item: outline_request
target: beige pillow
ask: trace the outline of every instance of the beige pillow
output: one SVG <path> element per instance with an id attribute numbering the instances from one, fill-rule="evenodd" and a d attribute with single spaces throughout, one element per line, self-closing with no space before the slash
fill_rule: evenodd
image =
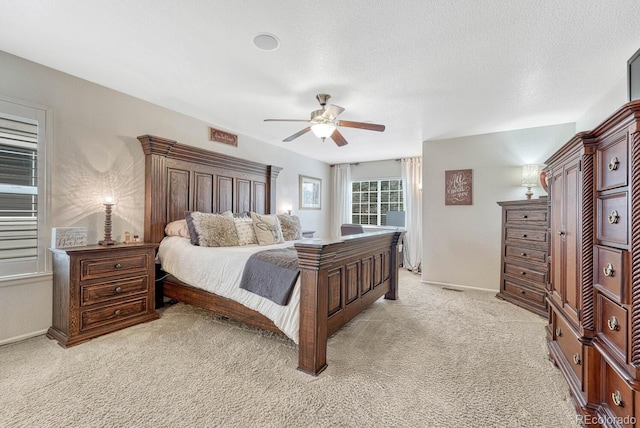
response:
<path id="1" fill-rule="evenodd" d="M 185 216 L 189 230 L 189 234 L 192 244 L 207 247 L 238 246 L 239 242 L 233 218 L 228 215 L 197 212 L 187 212 Z"/>
<path id="2" fill-rule="evenodd" d="M 165 235 L 169 236 L 190 237 L 186 219 L 182 219 L 180 220 L 172 221 L 165 226 Z"/>
<path id="3" fill-rule="evenodd" d="M 253 228 L 259 245 L 268 245 L 285 242 L 282 233 L 282 232 L 278 218 L 274 215 L 263 215 L 252 212 L 250 214 L 253 224 Z"/>
<path id="4" fill-rule="evenodd" d="M 300 220 L 298 216 L 286 214 L 278 214 L 277 217 L 279 221 L 281 228 L 284 240 L 286 241 L 302 239 L 302 233 Z"/>
<path id="5" fill-rule="evenodd" d="M 249 217 L 237 217 L 239 218 L 234 218 L 234 222 L 239 241 L 239 245 L 244 245 L 257 244 L 258 242 L 254 231 L 253 224 L 253 220 Z"/>

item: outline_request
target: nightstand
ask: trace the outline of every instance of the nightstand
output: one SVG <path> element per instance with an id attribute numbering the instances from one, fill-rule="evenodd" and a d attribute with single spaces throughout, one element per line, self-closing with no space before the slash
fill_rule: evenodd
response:
<path id="1" fill-rule="evenodd" d="M 57 340 L 61 346 L 68 347 L 123 328 L 159 318 L 155 308 L 155 258 L 156 244 L 118 244 L 111 246 L 102 246 L 98 245 L 63 249 L 51 249 L 53 262 L 53 315 L 52 324 L 47 333 L 47 337 Z"/>
<path id="2" fill-rule="evenodd" d="M 301 233 L 303 238 L 313 238 L 315 233 L 315 231 L 307 230 L 303 230 Z"/>

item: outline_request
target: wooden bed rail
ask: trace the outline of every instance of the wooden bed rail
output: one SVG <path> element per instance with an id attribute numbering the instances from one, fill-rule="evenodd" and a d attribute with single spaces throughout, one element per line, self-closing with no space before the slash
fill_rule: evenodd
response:
<path id="1" fill-rule="evenodd" d="M 327 339 L 345 324 L 381 296 L 393 300 L 397 299 L 398 276 L 400 258 L 399 247 L 404 231 L 381 231 L 348 236 L 335 240 L 309 240 L 294 244 L 298 254 L 301 282 L 299 346 L 299 364 L 298 369 L 309 374 L 316 375 L 326 368 Z"/>

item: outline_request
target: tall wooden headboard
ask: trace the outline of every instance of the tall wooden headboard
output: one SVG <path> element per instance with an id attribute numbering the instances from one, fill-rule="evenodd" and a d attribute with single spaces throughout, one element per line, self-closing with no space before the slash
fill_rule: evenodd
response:
<path id="1" fill-rule="evenodd" d="M 164 228 L 167 223 L 185 217 L 185 211 L 222 212 L 229 210 L 234 212 L 251 211 L 268 214 L 276 212 L 276 179 L 282 168 L 258 163 L 178 143 L 172 140 L 149 135 L 138 136 L 145 155 L 145 211 L 144 238 L 146 242 L 159 243 L 164 236 Z"/>

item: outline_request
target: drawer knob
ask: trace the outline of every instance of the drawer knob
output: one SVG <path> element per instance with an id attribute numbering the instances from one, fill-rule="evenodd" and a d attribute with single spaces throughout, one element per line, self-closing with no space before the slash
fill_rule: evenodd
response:
<path id="1" fill-rule="evenodd" d="M 123 266 L 119 263 L 116 263 L 114 267 L 116 268 L 114 269 L 121 269 L 122 267 Z"/>
<path id="2" fill-rule="evenodd" d="M 614 156 L 610 161 L 608 165 L 608 170 L 610 171 L 614 171 L 618 169 L 619 162 L 618 158 Z"/>
<path id="3" fill-rule="evenodd" d="M 120 311 L 119 309 L 114 312 L 115 315 L 120 315 L 121 313 L 121 309 Z"/>
<path id="4" fill-rule="evenodd" d="M 616 224 L 619 222 L 620 216 L 617 210 L 612 210 L 608 217 L 608 222 L 611 224 Z"/>
<path id="5" fill-rule="evenodd" d="M 114 289 L 115 293 L 120 293 L 122 292 L 122 288 L 120 287 L 118 287 Z"/>
<path id="6" fill-rule="evenodd" d="M 525 293 L 526 295 L 526 291 L 522 289 L 521 288 L 520 293 L 524 295 Z"/>
<path id="7" fill-rule="evenodd" d="M 526 272 L 525 271 L 521 271 L 520 274 L 524 276 L 525 274 L 526 276 Z"/>
<path id="8" fill-rule="evenodd" d="M 580 355 L 581 354 L 577 353 L 573 355 L 573 360 L 576 365 L 580 365 L 581 361 Z"/>
<path id="9" fill-rule="evenodd" d="M 557 235 L 562 236 L 566 235 L 565 234 L 565 232 L 561 230 L 557 232 Z"/>
<path id="10" fill-rule="evenodd" d="M 527 238 L 527 234 L 523 234 L 521 235 L 523 238 Z"/>
<path id="11" fill-rule="evenodd" d="M 623 407 L 623 403 L 622 396 L 621 392 L 619 390 L 615 390 L 612 394 L 612 399 L 615 405 L 621 407 Z"/>
<path id="12" fill-rule="evenodd" d="M 556 335 L 557 337 L 561 337 L 562 335 L 562 331 L 560 327 L 557 327 L 556 330 Z"/>
<path id="13" fill-rule="evenodd" d="M 527 213 L 526 215 L 525 213 L 523 216 L 524 219 L 527 219 L 528 217 Z"/>
<path id="14" fill-rule="evenodd" d="M 611 331 L 615 331 L 618 330 L 619 326 L 619 324 L 617 318 L 614 316 L 613 316 L 607 321 L 608 325 L 608 326 Z"/>
<path id="15" fill-rule="evenodd" d="M 523 257 L 526 257 L 527 255 L 528 254 L 523 252 L 519 254 Z"/>
<path id="16" fill-rule="evenodd" d="M 611 263 L 607 263 L 603 269 L 603 272 L 606 277 L 612 277 L 614 273 L 614 271 L 613 267 Z"/>

